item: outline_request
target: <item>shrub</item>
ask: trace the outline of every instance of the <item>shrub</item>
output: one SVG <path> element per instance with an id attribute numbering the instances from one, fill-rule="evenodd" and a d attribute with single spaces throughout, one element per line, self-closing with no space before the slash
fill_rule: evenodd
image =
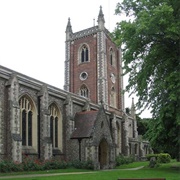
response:
<path id="1" fill-rule="evenodd" d="M 0 172 L 4 173 L 9 172 L 16 172 L 24 170 L 23 169 L 22 164 L 20 163 L 9 161 L 1 161 L 0 164 Z"/>
<path id="2" fill-rule="evenodd" d="M 43 168 L 44 170 L 57 169 L 64 169 L 68 167 L 68 164 L 66 162 L 62 161 L 52 160 L 47 160 L 49 161 L 45 161 L 44 164 Z"/>
<path id="3" fill-rule="evenodd" d="M 64 161 L 60 161 L 58 165 L 58 169 L 65 169 L 70 165 L 68 163 Z"/>
<path id="4" fill-rule="evenodd" d="M 92 170 L 94 168 L 93 163 L 91 160 L 86 161 L 82 161 L 76 160 L 71 163 L 72 167 L 79 169 L 91 169 Z"/>
<path id="5" fill-rule="evenodd" d="M 9 172 L 10 172 L 9 165 L 8 167 L 8 162 L 7 161 L 3 161 L 1 162 L 0 163 L 0 172 L 6 172 L 4 173 Z"/>
<path id="6" fill-rule="evenodd" d="M 151 159 L 152 158 L 158 159 L 157 158 L 158 155 L 156 154 L 147 154 L 146 157 L 149 162 Z"/>
<path id="7" fill-rule="evenodd" d="M 159 155 L 158 153 L 157 160 L 159 163 L 169 163 L 171 160 L 171 156 L 167 153 L 160 153 Z"/>
<path id="8" fill-rule="evenodd" d="M 155 158 L 158 162 L 159 163 L 169 163 L 171 160 L 171 156 L 167 153 L 162 153 L 158 154 L 150 154 L 146 155 L 148 161 L 152 160 L 151 159 L 151 158 Z"/>
<path id="9" fill-rule="evenodd" d="M 22 163 L 16 162 L 10 162 L 11 166 L 11 171 L 15 172 L 19 172 L 24 170 L 23 169 Z"/>
<path id="10" fill-rule="evenodd" d="M 31 160 L 30 161 L 26 161 L 22 163 L 23 165 L 23 170 L 26 171 L 36 171 L 41 170 L 41 166 L 37 164 L 36 163 L 35 161 Z"/>
<path id="11" fill-rule="evenodd" d="M 64 161 L 52 160 L 42 161 L 36 160 L 32 160 L 32 159 L 28 157 L 23 161 L 25 162 L 19 163 L 11 161 L 1 161 L 0 164 L 0 172 L 5 173 L 9 172 L 26 171 L 37 171 L 42 170 L 59 169 L 64 169 L 68 167 L 72 167 L 80 169 L 91 169 L 92 171 L 93 167 L 94 169 L 93 162 L 89 160 L 87 161 L 73 161 L 72 163 L 68 163 Z"/>
<path id="12" fill-rule="evenodd" d="M 126 156 L 120 155 L 116 157 L 116 166 L 119 166 L 124 164 L 128 164 L 134 162 L 134 157 L 132 156 Z"/>

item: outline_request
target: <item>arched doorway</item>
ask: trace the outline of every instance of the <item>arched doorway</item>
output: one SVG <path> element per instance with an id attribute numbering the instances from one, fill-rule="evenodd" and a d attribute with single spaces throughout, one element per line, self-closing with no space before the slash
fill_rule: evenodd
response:
<path id="1" fill-rule="evenodd" d="M 101 169 L 106 168 L 107 164 L 108 166 L 109 155 L 109 151 L 108 144 L 104 138 L 100 143 L 99 146 L 99 159 L 100 167 Z"/>

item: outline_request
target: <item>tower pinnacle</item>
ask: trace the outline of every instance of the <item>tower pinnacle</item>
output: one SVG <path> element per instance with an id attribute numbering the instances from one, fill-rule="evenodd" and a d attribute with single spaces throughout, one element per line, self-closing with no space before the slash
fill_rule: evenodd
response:
<path id="1" fill-rule="evenodd" d="M 71 21 L 70 23 L 70 18 L 68 18 L 68 22 L 66 28 L 66 40 L 69 40 L 71 36 L 72 32 L 73 34 L 72 30 Z"/>
<path id="2" fill-rule="evenodd" d="M 105 24 L 104 15 L 102 10 L 102 6 L 100 6 L 100 9 L 97 22 L 98 22 L 99 29 L 103 30 L 104 28 L 104 22 Z"/>
<path id="3" fill-rule="evenodd" d="M 134 118 L 135 116 L 135 112 L 136 114 L 135 110 L 134 99 L 133 97 L 132 100 L 131 110 L 131 114 Z"/>

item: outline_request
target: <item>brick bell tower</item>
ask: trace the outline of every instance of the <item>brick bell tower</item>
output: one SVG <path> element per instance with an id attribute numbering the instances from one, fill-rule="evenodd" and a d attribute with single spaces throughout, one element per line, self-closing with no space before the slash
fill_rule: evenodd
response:
<path id="1" fill-rule="evenodd" d="M 92 102 L 97 104 L 104 103 L 106 109 L 124 109 L 124 102 L 122 94 L 122 89 L 123 83 L 121 73 L 122 75 L 121 62 L 121 51 L 115 44 L 111 39 L 109 31 L 104 27 L 105 23 L 103 11 L 101 5 L 97 21 L 99 25 L 77 32 L 73 33 L 71 23 L 69 17 L 66 29 L 66 46 L 65 69 L 65 83 L 64 88 L 65 90 L 79 95 L 89 99 Z"/>

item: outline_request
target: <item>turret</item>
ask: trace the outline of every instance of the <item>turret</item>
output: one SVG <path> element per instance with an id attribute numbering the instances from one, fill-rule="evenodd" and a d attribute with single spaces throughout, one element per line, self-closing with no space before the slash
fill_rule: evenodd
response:
<path id="1" fill-rule="evenodd" d="M 132 116 L 134 120 L 133 123 L 133 137 L 136 138 L 138 137 L 137 124 L 136 118 L 136 114 L 134 102 L 134 98 L 132 98 L 131 112 L 131 116 Z"/>
<path id="2" fill-rule="evenodd" d="M 134 98 L 132 98 L 131 112 L 131 116 L 135 119 L 136 118 L 136 114 L 134 102 Z"/>
<path id="3" fill-rule="evenodd" d="M 98 22 L 99 29 L 102 30 L 104 29 L 104 25 L 105 21 L 104 19 L 104 15 L 102 11 L 102 6 L 100 6 L 100 9 L 97 22 Z"/>
<path id="4" fill-rule="evenodd" d="M 66 40 L 69 40 L 70 39 L 73 32 L 72 33 L 72 28 L 70 20 L 70 18 L 68 18 L 68 21 L 66 29 Z"/>

